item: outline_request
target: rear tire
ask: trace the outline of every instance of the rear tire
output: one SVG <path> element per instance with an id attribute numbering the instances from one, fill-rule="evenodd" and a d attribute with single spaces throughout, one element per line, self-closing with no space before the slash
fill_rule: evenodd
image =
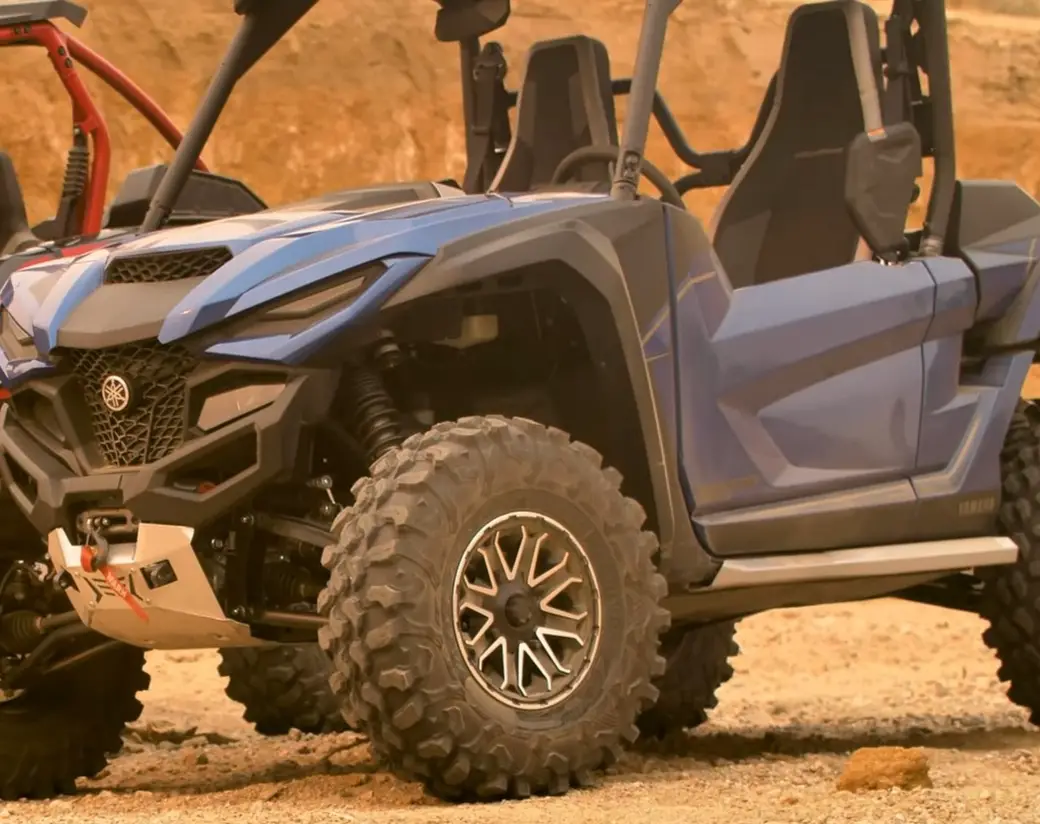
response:
<path id="1" fill-rule="evenodd" d="M 981 573 L 984 582 L 981 614 L 991 623 L 983 636 L 986 644 L 996 652 L 1001 664 L 997 677 L 1009 684 L 1008 696 L 1012 702 L 1027 709 L 1033 724 L 1040 725 L 1040 408 L 1031 403 L 1021 403 L 1013 419 L 1002 454 L 1003 499 L 1000 511 L 1000 521 L 1003 531 L 1017 543 L 1021 554 L 1014 565 L 990 568 Z"/>
<path id="2" fill-rule="evenodd" d="M 144 670 L 144 651 L 128 646 L 120 646 L 53 677 L 0 704 L 0 798 L 7 800 L 22 798 L 47 798 L 58 794 L 75 792 L 75 779 L 95 776 L 107 765 L 107 757 L 121 750 L 124 727 L 139 717 L 142 707 L 136 695 L 149 687 L 150 677 Z"/>
<path id="3" fill-rule="evenodd" d="M 229 679 L 225 694 L 244 707 L 244 719 L 253 725 L 259 734 L 267 736 L 284 735 L 294 729 L 304 733 L 321 734 L 345 731 L 349 728 L 341 713 L 339 701 L 327 683 L 332 670 L 331 662 L 318 645 L 312 644 L 222 649 L 219 673 Z"/>
<path id="4" fill-rule="evenodd" d="M 709 711 L 717 705 L 716 690 L 733 676 L 734 670 L 728 660 L 740 652 L 735 640 L 736 622 L 726 621 L 702 626 L 680 626 L 671 628 L 661 639 L 661 653 L 667 662 L 664 675 L 653 682 L 661 693 L 655 705 L 640 716 L 637 723 L 643 736 L 650 738 L 663 738 L 673 731 L 694 728 L 706 722 Z"/>
<path id="5" fill-rule="evenodd" d="M 337 668 L 331 685 L 343 699 L 349 722 L 369 735 L 374 749 L 401 773 L 424 781 L 433 793 L 445 798 L 525 796 L 542 792 L 561 793 L 619 757 L 624 743 L 637 739 L 636 717 L 658 697 L 651 679 L 664 671 L 657 641 L 669 618 L 659 604 L 667 589 L 651 560 L 658 546 L 655 536 L 641 528 L 646 515 L 638 503 L 621 495 L 619 472 L 602 468 L 600 455 L 561 432 L 526 420 L 489 417 L 439 424 L 380 459 L 354 488 L 355 506 L 343 517 L 339 543 L 326 549 L 324 560 L 332 578 L 318 605 L 330 621 L 318 636 Z"/>

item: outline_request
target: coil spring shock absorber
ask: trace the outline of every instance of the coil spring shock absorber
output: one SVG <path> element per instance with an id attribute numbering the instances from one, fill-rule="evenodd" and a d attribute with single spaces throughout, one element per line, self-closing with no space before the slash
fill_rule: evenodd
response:
<path id="1" fill-rule="evenodd" d="M 74 138 L 74 142 L 68 153 L 67 158 L 62 193 L 62 198 L 70 198 L 74 199 L 80 197 L 85 191 L 89 176 L 90 155 L 86 140 L 81 131 L 77 130 Z"/>
<path id="2" fill-rule="evenodd" d="M 370 369 L 360 368 L 351 373 L 352 429 L 359 437 L 371 464 L 387 452 L 403 443 L 404 435 L 398 412 L 379 375 Z"/>
<path id="3" fill-rule="evenodd" d="M 88 183 L 90 171 L 90 154 L 86 136 L 80 128 L 75 127 L 73 137 L 73 144 L 68 152 L 61 196 L 55 218 L 48 222 L 48 227 L 41 236 L 45 239 L 55 240 L 78 233 L 82 227 L 78 224 L 81 214 L 81 200 Z"/>

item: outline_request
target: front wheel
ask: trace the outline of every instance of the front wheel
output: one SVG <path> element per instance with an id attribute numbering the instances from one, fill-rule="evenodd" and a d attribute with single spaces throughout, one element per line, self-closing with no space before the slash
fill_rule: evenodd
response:
<path id="1" fill-rule="evenodd" d="M 138 718 L 143 708 L 136 695 L 149 686 L 149 676 L 144 670 L 143 650 L 127 646 L 116 646 L 71 668 L 48 677 L 15 694 L 0 692 L 0 798 L 7 800 L 22 798 L 46 798 L 57 794 L 74 792 L 76 779 L 94 776 L 106 766 L 108 756 L 122 748 L 122 733 L 126 724 Z"/>
<path id="2" fill-rule="evenodd" d="M 368 733 L 375 749 L 403 773 L 424 780 L 434 793 L 451 799 L 472 795 L 488 798 L 562 792 L 619 758 L 623 743 L 637 739 L 636 717 L 658 697 L 651 680 L 664 671 L 657 643 L 669 617 L 659 605 L 667 587 L 652 563 L 657 538 L 641 528 L 646 516 L 640 504 L 621 495 L 619 472 L 602 468 L 600 455 L 561 432 L 526 420 L 489 417 L 439 424 L 380 459 L 354 490 L 357 504 L 343 516 L 339 544 L 329 547 L 323 559 L 332 576 L 319 605 L 330 621 L 318 637 L 336 665 L 332 686 L 342 697 L 350 723 Z"/>

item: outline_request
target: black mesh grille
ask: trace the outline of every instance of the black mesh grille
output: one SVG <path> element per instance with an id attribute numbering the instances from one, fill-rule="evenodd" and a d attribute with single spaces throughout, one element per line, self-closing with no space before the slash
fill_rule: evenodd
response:
<path id="1" fill-rule="evenodd" d="M 208 276 L 233 258 L 233 254 L 225 247 L 213 247 L 203 249 L 140 255 L 114 259 L 106 267 L 105 282 L 110 284 L 123 283 L 147 283 L 175 281 L 188 278 Z"/>
<path id="2" fill-rule="evenodd" d="M 133 343 L 99 350 L 64 350 L 79 381 L 91 414 L 92 427 L 99 451 L 108 464 L 116 466 L 135 466 L 156 461 L 170 454 L 183 442 L 185 431 L 186 378 L 195 368 L 197 361 L 189 352 L 177 346 L 162 346 L 153 341 Z M 102 383 L 110 376 L 121 378 L 130 386 L 130 404 L 125 411 L 112 411 L 103 400 Z"/>

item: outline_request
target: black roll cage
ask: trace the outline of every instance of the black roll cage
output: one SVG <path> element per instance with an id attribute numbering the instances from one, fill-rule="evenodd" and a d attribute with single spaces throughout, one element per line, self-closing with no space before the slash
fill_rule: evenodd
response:
<path id="1" fill-rule="evenodd" d="M 923 255 L 941 254 L 953 203 L 956 182 L 952 99 L 945 0 L 893 0 L 892 12 L 885 24 L 885 73 L 896 104 L 885 113 L 913 123 L 922 137 L 923 156 L 934 159 L 934 172 L 926 220 L 919 251 Z M 628 95 L 630 99 L 610 195 L 621 200 L 635 199 L 651 116 L 655 119 L 676 156 L 694 170 L 674 182 L 680 194 L 696 189 L 729 185 L 750 153 L 771 109 L 775 78 L 770 85 L 747 143 L 738 149 L 700 153 L 691 146 L 656 87 L 668 20 L 681 0 L 646 0 L 633 76 L 612 81 L 614 95 Z M 234 0 L 235 11 L 244 19 L 208 89 L 150 205 L 141 230 L 147 232 L 162 227 L 239 79 L 319 1 L 315 0 Z M 439 5 L 435 34 L 441 42 L 458 42 L 467 154 L 478 136 L 476 70 L 482 47 L 481 38 L 504 25 L 510 14 L 510 0 L 435 0 Z M 921 91 L 921 72 L 928 77 L 928 96 Z M 506 95 L 507 106 L 516 106 L 516 93 Z"/>
<path id="2" fill-rule="evenodd" d="M 935 168 L 924 229 L 919 251 L 922 255 L 941 254 L 952 207 L 956 179 L 952 98 L 945 0 L 894 0 L 891 14 L 885 22 L 886 45 L 883 56 L 888 84 L 904 84 L 906 92 L 898 119 L 911 121 L 922 138 L 922 157 L 933 159 Z M 776 74 L 769 82 L 747 142 L 739 148 L 700 153 L 689 142 L 659 89 L 651 88 L 651 114 L 677 158 L 694 170 L 672 181 L 681 196 L 693 190 L 730 186 L 764 129 L 775 98 Z M 475 66 L 483 45 L 477 36 L 459 42 L 464 115 L 468 145 L 474 134 Z M 615 96 L 631 95 L 637 78 L 613 78 L 612 91 Z M 647 15 L 671 13 L 653 0 L 647 0 Z M 513 90 L 506 95 L 508 107 L 515 107 L 519 94 Z M 923 95 L 919 72 L 928 77 L 929 95 Z M 667 0 L 673 8 L 682 0 Z"/>

